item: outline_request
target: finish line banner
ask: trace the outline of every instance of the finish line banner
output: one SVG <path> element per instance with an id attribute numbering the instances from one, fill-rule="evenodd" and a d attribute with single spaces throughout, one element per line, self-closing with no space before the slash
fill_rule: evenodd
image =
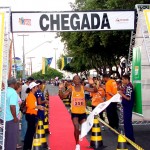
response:
<path id="1" fill-rule="evenodd" d="M 99 104 L 90 114 L 87 118 L 87 119 L 81 126 L 81 134 L 80 138 L 82 138 L 87 135 L 88 131 L 89 132 L 93 125 L 94 116 L 97 115 L 105 109 L 106 109 L 111 102 L 121 102 L 121 98 L 120 94 L 117 94 L 115 95 L 109 100 Z"/>
<path id="2" fill-rule="evenodd" d="M 135 12 L 134 10 L 128 11 L 123 10 L 125 11 L 103 11 L 75 12 L 12 12 L 12 32 L 54 32 L 59 31 L 57 32 L 66 31 L 93 31 L 114 30 L 134 30 L 135 28 Z"/>

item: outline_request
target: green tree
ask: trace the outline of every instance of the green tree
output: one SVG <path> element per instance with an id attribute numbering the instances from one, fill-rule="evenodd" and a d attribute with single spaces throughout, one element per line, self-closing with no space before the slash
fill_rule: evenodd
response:
<path id="1" fill-rule="evenodd" d="M 63 76 L 63 74 L 55 69 L 51 68 L 48 68 L 48 69 L 45 74 L 42 74 L 42 70 L 41 70 L 38 72 L 32 74 L 32 77 L 37 80 L 37 79 L 41 79 L 48 80 L 56 78 L 54 77 L 59 77 L 60 80 Z"/>
<path id="2" fill-rule="evenodd" d="M 99 74 L 103 73 L 100 71 L 104 70 L 105 72 L 106 68 L 110 68 L 110 71 L 113 65 L 117 66 L 119 62 L 120 57 L 124 57 L 127 58 L 130 41 L 131 32 L 129 31 L 106 31 L 104 32 L 95 31 L 91 32 L 62 32 L 58 34 L 62 39 L 63 42 L 65 42 L 67 50 L 68 55 L 72 56 L 74 58 L 73 60 L 69 65 L 68 69 L 72 69 L 72 71 L 79 72 L 92 68 L 96 69 Z M 148 0 L 95 0 L 76 0 L 75 4 L 72 4 L 72 9 L 75 10 L 83 10 L 81 11 L 88 10 L 104 10 L 110 9 L 108 10 L 122 9 L 120 10 L 127 9 L 134 9 L 136 3 L 137 4 L 144 3 L 148 3 Z"/>

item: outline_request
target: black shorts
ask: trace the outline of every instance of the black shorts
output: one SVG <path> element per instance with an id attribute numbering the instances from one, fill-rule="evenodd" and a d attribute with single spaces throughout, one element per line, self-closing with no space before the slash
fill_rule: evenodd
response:
<path id="1" fill-rule="evenodd" d="M 72 119 L 76 117 L 77 119 L 78 117 L 79 124 L 83 119 L 87 119 L 87 117 L 86 113 L 80 114 L 71 113 L 71 117 Z"/>

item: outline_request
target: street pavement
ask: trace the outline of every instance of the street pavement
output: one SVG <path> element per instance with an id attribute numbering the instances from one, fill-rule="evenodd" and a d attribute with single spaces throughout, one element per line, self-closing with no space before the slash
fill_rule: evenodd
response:
<path id="1" fill-rule="evenodd" d="M 150 125 L 134 125 L 134 132 L 136 143 L 137 144 L 143 148 L 145 150 L 150 150 Z M 105 131 L 101 131 L 102 135 L 103 143 L 104 147 L 99 149 L 110 150 L 116 150 L 118 142 L 118 136 L 113 132 L 106 127 L 105 126 Z M 58 87 L 53 85 L 47 85 L 49 93 L 51 94 L 49 95 L 58 95 Z M 136 149 L 132 147 L 134 146 L 128 145 L 127 146 L 128 150 L 134 150 Z M 89 140 L 89 144 L 90 142 L 91 133 L 89 132 L 88 136 L 87 134 L 87 139 Z M 123 128 L 122 125 L 121 128 Z"/>

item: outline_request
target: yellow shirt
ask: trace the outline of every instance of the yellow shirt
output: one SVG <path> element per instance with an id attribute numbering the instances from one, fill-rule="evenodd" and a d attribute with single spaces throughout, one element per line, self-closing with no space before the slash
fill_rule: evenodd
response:
<path id="1" fill-rule="evenodd" d="M 116 81 L 112 79 L 111 79 L 106 82 L 106 100 L 108 100 L 113 97 L 109 93 L 112 93 L 114 95 L 117 94 L 117 84 L 116 84 Z M 110 92 L 108 93 L 108 92 Z"/>
<path id="2" fill-rule="evenodd" d="M 71 105 L 71 112 L 77 114 L 82 114 L 86 112 L 86 107 L 84 93 L 84 89 L 82 85 L 81 87 L 81 91 L 77 92 L 77 90 L 76 92 L 74 86 L 72 86 L 72 90 Z"/>
<path id="3" fill-rule="evenodd" d="M 37 101 L 35 95 L 31 92 L 30 92 L 27 97 L 26 100 L 26 105 L 27 109 L 26 113 L 30 114 L 34 114 L 37 115 L 37 110 L 35 108 L 37 105 Z"/>

